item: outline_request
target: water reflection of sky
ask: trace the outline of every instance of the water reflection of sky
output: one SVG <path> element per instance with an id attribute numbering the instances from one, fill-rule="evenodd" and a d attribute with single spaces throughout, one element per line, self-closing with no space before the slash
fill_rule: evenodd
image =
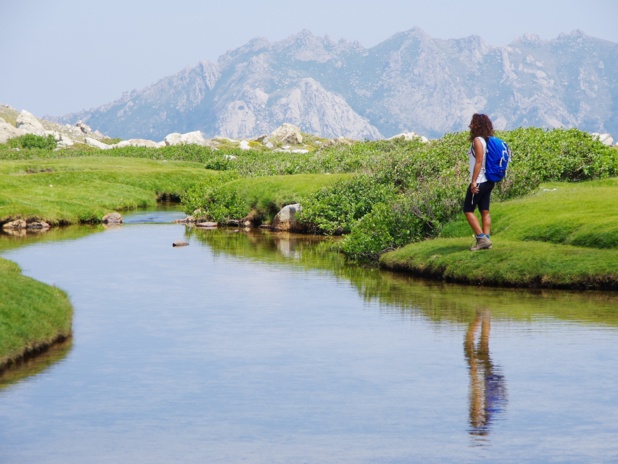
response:
<path id="1" fill-rule="evenodd" d="M 618 333 L 611 323 L 578 322 L 579 308 L 565 321 L 555 317 L 544 296 L 536 300 L 540 313 L 529 312 L 531 297 L 467 289 L 455 297 L 435 286 L 425 287 L 377 276 L 380 272 L 331 271 L 302 262 L 311 246 L 291 248 L 293 266 L 246 253 L 212 252 L 215 244 L 186 233 L 184 226 L 131 224 L 74 241 L 34 245 L 3 254 L 21 265 L 26 273 L 67 290 L 75 306 L 73 347 L 55 364 L 0 391 L 0 462 L 90 463 L 105 462 L 330 462 L 337 463 L 490 461 L 495 462 L 609 462 L 618 455 L 618 433 L 616 349 Z M 190 247 L 172 248 L 172 241 L 190 240 Z M 264 250 L 281 255 L 275 243 Z M 590 312 L 603 313 L 590 301 Z M 240 238 L 238 248 L 248 247 Z"/>

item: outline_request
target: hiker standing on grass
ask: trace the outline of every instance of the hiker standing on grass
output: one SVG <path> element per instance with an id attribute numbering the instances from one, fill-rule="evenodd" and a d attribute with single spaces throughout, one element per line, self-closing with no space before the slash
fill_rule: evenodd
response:
<path id="1" fill-rule="evenodd" d="M 490 239 L 491 219 L 489 210 L 491 193 L 496 183 L 487 179 L 485 173 L 485 166 L 487 151 L 487 140 L 494 135 L 492 122 L 487 115 L 475 113 L 472 117 L 469 127 L 470 131 L 470 140 L 472 144 L 468 153 L 470 164 L 470 183 L 468 187 L 463 208 L 464 214 L 476 237 L 476 244 L 469 249 L 473 251 L 491 248 L 492 243 Z M 481 216 L 481 224 L 475 214 L 475 210 L 478 205 Z"/>

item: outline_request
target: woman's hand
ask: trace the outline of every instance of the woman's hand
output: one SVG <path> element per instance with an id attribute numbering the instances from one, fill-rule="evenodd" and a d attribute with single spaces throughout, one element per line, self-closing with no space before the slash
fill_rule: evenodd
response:
<path id="1" fill-rule="evenodd" d="M 475 194 L 479 193 L 480 190 L 478 186 L 474 181 L 472 184 L 471 182 L 471 191 L 474 195 Z"/>

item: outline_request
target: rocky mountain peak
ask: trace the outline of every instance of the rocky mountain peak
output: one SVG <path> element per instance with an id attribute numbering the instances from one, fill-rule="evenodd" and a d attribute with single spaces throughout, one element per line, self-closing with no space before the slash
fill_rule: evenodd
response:
<path id="1" fill-rule="evenodd" d="M 83 121 L 109 135 L 124 138 L 160 138 L 171 132 L 202 131 L 206 136 L 250 137 L 269 132 L 286 122 L 296 124 L 304 131 L 328 137 L 379 138 L 410 131 L 429 137 L 437 137 L 451 131 L 466 130 L 471 114 L 480 111 L 488 113 L 500 129 L 531 125 L 543 127 L 575 127 L 592 132 L 618 132 L 618 44 L 589 37 L 579 30 L 548 41 L 529 35 L 523 36 L 506 47 L 489 46 L 478 36 L 445 40 L 432 38 L 418 27 L 392 36 L 376 46 L 366 49 L 356 42 L 334 41 L 327 37 L 319 37 L 306 30 L 274 43 L 262 38 L 254 39 L 238 49 L 227 51 L 215 64 L 205 61 L 102 107 L 58 118 L 63 122 Z"/>

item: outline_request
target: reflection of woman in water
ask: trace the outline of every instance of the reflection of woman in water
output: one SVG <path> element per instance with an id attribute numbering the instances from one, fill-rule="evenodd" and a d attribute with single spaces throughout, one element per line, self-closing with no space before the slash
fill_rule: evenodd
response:
<path id="1" fill-rule="evenodd" d="M 489 310 L 477 311 L 475 320 L 471 322 L 468 328 L 464 344 L 464 353 L 469 366 L 470 380 L 470 434 L 476 436 L 487 436 L 493 416 L 504 411 L 507 403 L 507 395 L 505 379 L 501 372 L 500 368 L 492 363 L 489 352 L 490 316 Z M 478 344 L 475 344 L 475 338 L 480 325 L 480 338 Z"/>

